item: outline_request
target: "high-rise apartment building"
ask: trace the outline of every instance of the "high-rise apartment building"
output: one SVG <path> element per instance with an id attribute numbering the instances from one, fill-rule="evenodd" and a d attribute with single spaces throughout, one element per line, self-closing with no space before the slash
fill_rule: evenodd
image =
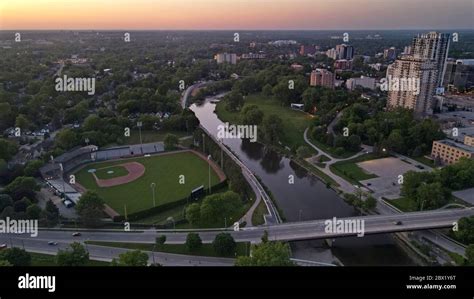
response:
<path id="1" fill-rule="evenodd" d="M 345 59 L 350 60 L 352 59 L 354 54 L 354 50 L 353 47 L 345 44 L 339 44 L 341 45 L 336 45 L 336 50 L 338 58 L 339 59 Z"/>
<path id="2" fill-rule="evenodd" d="M 330 88 L 334 88 L 334 74 L 331 72 L 327 70 L 323 69 L 316 69 L 311 73 L 310 80 L 310 85 L 313 86 L 322 86 Z"/>
<path id="3" fill-rule="evenodd" d="M 446 63 L 448 56 L 449 47 L 450 39 L 450 34 L 434 32 L 430 32 L 425 34 L 421 34 L 415 37 L 414 38 L 412 44 L 410 53 L 414 58 L 419 59 L 427 59 L 435 62 L 437 66 L 438 71 L 436 87 L 443 87 L 443 81 L 446 69 Z"/>
<path id="4" fill-rule="evenodd" d="M 387 70 L 387 80 L 400 83 L 398 84 L 388 85 L 388 97 L 387 108 L 402 107 L 413 109 L 416 114 L 421 115 L 432 114 L 432 100 L 438 88 L 442 87 L 443 78 L 446 68 L 446 63 L 449 46 L 449 34 L 432 32 L 419 35 L 414 38 L 408 54 L 406 54 L 389 66 Z M 403 88 L 402 82 L 417 83 L 409 88 Z"/>
<path id="5" fill-rule="evenodd" d="M 389 108 L 402 107 L 414 110 L 416 114 L 421 115 L 432 114 L 432 98 L 435 94 L 437 78 L 437 68 L 435 63 L 431 61 L 422 59 L 415 59 L 409 56 L 397 60 L 387 68 L 388 96 L 387 105 Z"/>

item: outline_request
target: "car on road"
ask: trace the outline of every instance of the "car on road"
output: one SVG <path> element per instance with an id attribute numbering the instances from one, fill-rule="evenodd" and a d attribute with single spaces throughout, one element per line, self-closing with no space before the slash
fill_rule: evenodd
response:
<path id="1" fill-rule="evenodd" d="M 58 244 L 58 243 L 54 241 L 50 241 L 49 240 L 48 245 L 53 246 L 59 245 Z"/>
<path id="2" fill-rule="evenodd" d="M 402 221 L 395 221 L 394 224 L 397 225 L 402 225 L 403 224 Z"/>
<path id="3" fill-rule="evenodd" d="M 1 244 L 0 246 L 0 250 L 3 249 L 7 248 L 7 244 Z"/>
<path id="4" fill-rule="evenodd" d="M 83 235 L 79 232 L 75 232 L 71 235 L 74 237 L 77 237 Z"/>
<path id="5" fill-rule="evenodd" d="M 420 165 L 416 165 L 417 168 L 420 169 L 424 169 L 424 167 Z"/>

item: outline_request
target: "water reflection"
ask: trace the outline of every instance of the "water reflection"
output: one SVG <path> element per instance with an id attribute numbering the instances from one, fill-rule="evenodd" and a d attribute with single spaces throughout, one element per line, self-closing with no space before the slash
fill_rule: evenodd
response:
<path id="1" fill-rule="evenodd" d="M 326 187 L 326 184 L 309 174 L 305 170 L 289 159 L 265 147 L 261 144 L 238 139 L 224 139 L 223 141 L 241 160 L 248 168 L 256 174 L 271 191 L 279 207 L 283 212 L 287 221 L 294 221 L 320 219 L 329 219 L 333 217 L 346 217 L 358 214 L 356 210 L 339 197 L 335 191 Z M 320 254 L 324 250 L 324 256 L 331 252 L 335 255 L 346 265 L 402 265 L 411 264 L 410 260 L 394 242 L 392 235 L 366 236 L 362 238 L 344 238 L 338 239 L 330 251 L 322 240 L 315 240 L 292 242 L 293 253 L 295 257 L 306 258 L 313 257 L 318 253 L 318 261 L 322 258 Z M 199 119 L 201 123 L 209 132 L 216 135 L 218 125 L 223 124 L 214 113 L 215 104 L 207 102 L 199 106 L 193 105 L 191 108 Z M 291 185 L 289 175 L 294 175 L 294 181 Z"/>

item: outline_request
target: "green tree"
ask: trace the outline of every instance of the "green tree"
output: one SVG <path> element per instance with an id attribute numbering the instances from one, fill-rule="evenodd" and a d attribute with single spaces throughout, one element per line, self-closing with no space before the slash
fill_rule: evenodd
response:
<path id="1" fill-rule="evenodd" d="M 243 94 L 242 96 L 242 94 L 238 92 L 232 91 L 232 92 L 225 96 L 226 105 L 226 109 L 231 112 L 238 111 L 241 109 L 244 104 Z"/>
<path id="2" fill-rule="evenodd" d="M 200 224 L 206 224 L 210 225 L 213 224 L 220 223 L 224 224 L 224 219 L 230 220 L 235 211 L 238 211 L 242 208 L 243 204 L 240 198 L 239 194 L 232 191 L 228 191 L 224 193 L 220 193 L 208 196 L 205 197 L 200 207 Z"/>
<path id="3" fill-rule="evenodd" d="M 447 198 L 445 196 L 445 192 L 442 185 L 438 182 L 435 183 L 423 184 L 419 186 L 417 190 L 416 200 L 419 210 L 423 209 L 424 210 L 429 209 L 438 208 L 444 205 L 448 202 Z"/>
<path id="4" fill-rule="evenodd" d="M 176 135 L 172 134 L 168 134 L 165 136 L 164 143 L 165 150 L 174 150 L 177 146 L 179 143 L 179 139 Z"/>
<path id="5" fill-rule="evenodd" d="M 470 216 L 472 217 L 465 217 L 461 218 L 458 222 L 458 230 L 454 232 L 455 237 L 459 240 L 465 244 L 474 244 L 474 216 Z"/>
<path id="6" fill-rule="evenodd" d="M 296 151 L 296 153 L 298 157 L 303 159 L 311 156 L 312 153 L 309 147 L 305 146 L 300 146 Z"/>
<path id="7" fill-rule="evenodd" d="M 264 114 L 258 107 L 257 105 L 250 105 L 244 107 L 241 113 L 242 115 L 242 122 L 246 125 L 258 125 L 262 122 Z"/>
<path id="8" fill-rule="evenodd" d="M 198 233 L 188 233 L 185 244 L 188 251 L 193 252 L 194 252 L 200 249 L 202 245 L 202 241 Z"/>
<path id="9" fill-rule="evenodd" d="M 76 210 L 79 214 L 84 210 L 88 208 L 97 209 L 102 211 L 104 207 L 104 201 L 96 192 L 92 191 L 87 191 L 81 196 L 79 201 L 76 206 Z"/>
<path id="10" fill-rule="evenodd" d="M 272 86 L 270 84 L 266 84 L 262 89 L 262 93 L 266 96 L 271 96 L 272 94 Z"/>
<path id="11" fill-rule="evenodd" d="M 18 149 L 17 145 L 10 141 L 2 138 L 0 138 L 0 159 L 7 161 L 8 161 L 17 153 Z"/>
<path id="12" fill-rule="evenodd" d="M 369 195 L 364 202 L 364 208 L 368 210 L 374 209 L 376 207 L 377 203 L 377 201 L 373 196 Z"/>
<path id="13" fill-rule="evenodd" d="M 45 209 L 41 212 L 40 219 L 42 225 L 46 226 L 51 227 L 57 224 L 59 219 L 59 210 L 57 206 L 50 200 L 49 199 L 46 203 Z"/>
<path id="14" fill-rule="evenodd" d="M 219 255 L 222 256 L 229 256 L 233 255 L 234 252 L 235 254 L 236 247 L 237 245 L 232 236 L 228 233 L 219 233 L 221 234 L 217 234 L 212 244 L 215 252 Z"/>
<path id="15" fill-rule="evenodd" d="M 36 198 L 35 197 L 35 192 L 41 190 L 35 179 L 31 177 L 20 176 L 20 177 L 15 178 L 15 180 L 5 187 L 5 192 L 11 196 L 14 201 L 18 200 L 24 197 L 32 199 Z"/>
<path id="16" fill-rule="evenodd" d="M 78 135 L 71 129 L 63 129 L 57 134 L 55 138 L 55 142 L 56 146 L 65 150 L 68 150 L 74 147 L 80 143 L 80 141 Z"/>
<path id="17" fill-rule="evenodd" d="M 26 212 L 27 217 L 30 219 L 39 219 L 42 211 L 40 207 L 36 204 L 31 204 L 31 205 L 27 207 Z"/>
<path id="18" fill-rule="evenodd" d="M 192 225 L 196 225 L 199 223 L 200 219 L 200 205 L 197 203 L 193 203 L 186 208 L 186 218 Z"/>
<path id="19" fill-rule="evenodd" d="M 7 194 L 0 194 L 0 212 L 4 210 L 7 206 L 11 206 L 13 205 L 13 201 L 11 197 Z"/>
<path id="20" fill-rule="evenodd" d="M 120 254 L 118 259 L 113 259 L 112 261 L 112 265 L 115 266 L 126 266 L 143 267 L 147 266 L 148 262 L 148 256 L 146 253 L 142 252 L 139 250 L 135 250 L 133 251 L 128 251 L 124 253 Z"/>
<path id="21" fill-rule="evenodd" d="M 282 135 L 283 129 L 283 122 L 281 118 L 276 115 L 272 114 L 272 115 L 265 116 L 262 124 L 263 126 L 263 130 L 264 138 L 268 144 L 272 145 L 276 145 L 279 142 Z"/>
<path id="22" fill-rule="evenodd" d="M 0 267 L 12 266 L 14 265 L 10 264 L 7 260 L 4 260 L 0 259 Z"/>
<path id="23" fill-rule="evenodd" d="M 39 169 L 41 168 L 44 163 L 40 160 L 30 160 L 26 165 L 24 169 L 24 173 L 26 176 L 35 177 L 39 177 L 40 175 Z"/>
<path id="24" fill-rule="evenodd" d="M 27 130 L 31 128 L 31 123 L 25 115 L 21 114 L 19 114 L 16 118 L 15 122 L 15 126 L 21 129 L 22 130 Z"/>
<path id="25" fill-rule="evenodd" d="M 31 255 L 27 252 L 25 250 L 18 248 L 14 247 L 12 248 L 5 249 L 1 251 L 0 252 L 0 260 L 4 260 L 8 261 L 8 263 L 14 266 L 30 266 L 31 264 Z"/>
<path id="26" fill-rule="evenodd" d="M 81 218 L 85 225 L 89 227 L 98 227 L 101 223 L 101 219 L 103 215 L 103 210 L 105 205 L 104 201 L 96 192 L 92 191 L 88 191 L 82 195 L 76 207 L 76 211 Z"/>
<path id="27" fill-rule="evenodd" d="M 236 261 L 235 265 L 238 266 L 294 266 L 294 263 L 289 259 L 291 258 L 289 245 L 281 242 L 264 242 L 260 244 L 252 246 L 252 257 L 243 256 L 239 256 Z"/>
<path id="28" fill-rule="evenodd" d="M 474 244 L 470 244 L 466 249 L 465 254 L 466 254 L 467 264 L 470 266 L 474 266 Z"/>
<path id="29" fill-rule="evenodd" d="M 83 245 L 77 242 L 73 242 L 67 249 L 63 250 L 59 250 L 56 257 L 57 262 L 56 262 L 58 266 L 83 266 L 87 264 L 89 260 L 89 254 Z"/>

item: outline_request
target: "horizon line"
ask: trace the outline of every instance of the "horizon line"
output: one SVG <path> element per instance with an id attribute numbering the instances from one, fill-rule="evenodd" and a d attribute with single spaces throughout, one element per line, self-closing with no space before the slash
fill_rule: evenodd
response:
<path id="1" fill-rule="evenodd" d="M 43 28 L 45 29 L 19 29 L 0 29 L 0 32 L 5 31 L 126 31 L 192 31 L 218 31 L 222 32 L 229 31 L 337 31 L 346 32 L 369 31 L 402 31 L 429 30 L 440 31 L 455 30 L 470 31 L 474 31 L 474 28 L 405 28 L 401 29 L 399 28 L 371 29 L 353 29 L 349 30 L 345 29 L 287 29 L 283 28 L 279 29 L 216 29 L 150 29 L 152 28 L 134 29 L 121 28 L 113 29 L 93 29 L 81 28 L 59 29 L 56 28 L 52 29 Z"/>

